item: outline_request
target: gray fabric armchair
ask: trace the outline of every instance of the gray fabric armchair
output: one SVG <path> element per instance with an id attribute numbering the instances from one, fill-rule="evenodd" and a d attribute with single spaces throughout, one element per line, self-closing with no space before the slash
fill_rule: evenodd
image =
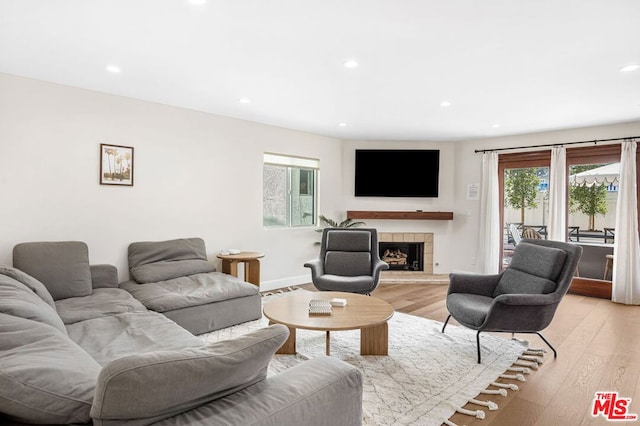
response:
<path id="1" fill-rule="evenodd" d="M 303 264 L 311 269 L 313 285 L 321 291 L 340 291 L 364 294 L 369 294 L 378 286 L 381 270 L 389 268 L 388 264 L 382 261 L 379 256 L 377 233 L 375 229 L 326 228 L 323 232 L 319 258 Z"/>
<path id="2" fill-rule="evenodd" d="M 481 362 L 480 332 L 484 331 L 522 333 L 536 333 L 550 347 L 556 358 L 557 352 L 540 332 L 551 323 L 557 307 L 569 288 L 582 252 L 582 246 L 562 242 L 531 239 L 523 239 L 516 247 L 509 267 L 501 273 L 495 275 L 451 274 L 446 304 L 450 314 L 442 329 L 443 334 L 451 316 L 462 325 L 477 331 L 476 336 L 478 363 Z"/>

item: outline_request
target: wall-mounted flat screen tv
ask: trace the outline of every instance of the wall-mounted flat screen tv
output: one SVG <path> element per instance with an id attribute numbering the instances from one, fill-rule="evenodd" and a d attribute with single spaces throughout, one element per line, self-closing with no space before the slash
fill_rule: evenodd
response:
<path id="1" fill-rule="evenodd" d="M 438 197 L 439 179 L 439 150 L 389 150 L 368 149 L 355 151 L 355 197 Z"/>

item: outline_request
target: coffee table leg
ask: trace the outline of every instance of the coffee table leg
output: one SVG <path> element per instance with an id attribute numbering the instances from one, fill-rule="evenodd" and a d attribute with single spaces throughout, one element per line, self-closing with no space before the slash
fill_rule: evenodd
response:
<path id="1" fill-rule="evenodd" d="M 388 325 L 386 322 L 380 325 L 361 329 L 361 347 L 360 351 L 361 355 L 388 355 Z"/>
<path id="2" fill-rule="evenodd" d="M 289 327 L 289 331 L 290 333 L 288 338 L 280 348 L 276 352 L 276 354 L 287 354 L 296 355 L 296 329 Z M 269 324 L 273 324 L 275 323 L 270 321 Z"/>

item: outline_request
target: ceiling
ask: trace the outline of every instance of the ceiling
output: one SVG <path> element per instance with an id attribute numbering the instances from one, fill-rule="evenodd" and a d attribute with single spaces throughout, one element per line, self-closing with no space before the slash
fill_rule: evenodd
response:
<path id="1" fill-rule="evenodd" d="M 182 0 L 0 0 L 0 72 L 28 77 L 344 139 L 454 141 L 640 120 L 640 71 L 620 72 L 622 66 L 640 63 L 640 0 L 208 0 L 204 5 Z M 357 68 L 345 68 L 346 60 L 357 60 Z M 111 64 L 122 70 L 115 74 L 104 69 Z"/>

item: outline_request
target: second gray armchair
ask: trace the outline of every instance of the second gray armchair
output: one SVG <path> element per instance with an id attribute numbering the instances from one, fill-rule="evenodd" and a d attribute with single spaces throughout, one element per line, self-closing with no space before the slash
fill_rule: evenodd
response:
<path id="1" fill-rule="evenodd" d="M 513 257 L 507 269 L 499 274 L 491 275 L 463 274 L 451 274 L 446 306 L 450 314 L 442 329 L 443 333 L 451 316 L 461 325 L 476 330 L 477 360 L 481 363 L 480 332 L 490 332 L 535 333 L 548 345 L 556 356 L 557 352 L 540 332 L 549 325 L 561 300 L 568 290 L 582 252 L 582 246 L 563 242 L 532 239 L 523 239 L 515 248 Z"/>
<path id="2" fill-rule="evenodd" d="M 339 291 L 366 294 L 370 294 L 378 285 L 381 271 L 389 268 L 388 264 L 382 261 L 379 257 L 377 232 L 375 229 L 327 228 L 323 231 L 319 258 L 308 262 L 303 266 L 311 268 L 313 285 L 321 291 Z"/>

